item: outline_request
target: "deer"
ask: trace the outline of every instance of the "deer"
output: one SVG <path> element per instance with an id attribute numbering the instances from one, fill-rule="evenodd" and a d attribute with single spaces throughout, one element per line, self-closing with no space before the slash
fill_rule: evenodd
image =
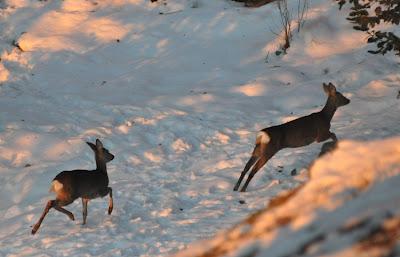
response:
<path id="1" fill-rule="evenodd" d="M 107 150 L 98 138 L 94 144 L 90 142 L 86 142 L 94 152 L 96 164 L 96 170 L 77 170 L 63 171 L 56 175 L 52 182 L 49 192 L 54 192 L 57 197 L 53 200 L 49 200 L 40 218 L 31 231 L 32 235 L 36 233 L 48 212 L 52 208 L 68 216 L 73 221 L 75 220 L 73 214 L 69 211 L 63 208 L 73 202 L 78 198 L 82 198 L 83 216 L 83 225 L 86 225 L 87 213 L 87 208 L 89 200 L 109 195 L 109 201 L 108 214 L 111 215 L 113 208 L 113 201 L 112 188 L 108 186 L 109 181 L 106 164 L 107 163 L 114 159 L 114 155 Z"/>
<path id="2" fill-rule="evenodd" d="M 286 148 L 295 148 L 305 146 L 315 142 L 322 142 L 331 139 L 337 143 L 337 138 L 335 134 L 330 131 L 331 121 L 337 109 L 342 106 L 349 104 L 350 100 L 337 91 L 335 86 L 330 82 L 327 84 L 323 83 L 323 89 L 327 96 L 327 100 L 325 105 L 321 111 L 310 114 L 282 124 L 265 128 L 259 131 L 256 137 L 255 146 L 250 158 L 246 164 L 233 190 L 237 192 L 243 179 L 252 166 L 253 167 L 246 181 L 240 192 L 245 192 L 250 182 L 254 176 L 267 162 L 271 158 L 280 150 Z"/>

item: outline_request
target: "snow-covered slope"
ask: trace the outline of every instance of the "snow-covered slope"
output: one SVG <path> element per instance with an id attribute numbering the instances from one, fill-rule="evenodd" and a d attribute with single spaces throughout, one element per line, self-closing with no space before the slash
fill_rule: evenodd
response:
<path id="1" fill-rule="evenodd" d="M 296 187 L 303 180 L 290 174 L 292 170 L 302 173 L 318 154 L 321 144 L 281 151 L 258 173 L 244 194 L 231 191 L 251 152 L 257 129 L 284 122 L 320 109 L 326 100 L 321 84 L 330 81 L 351 100 L 351 104 L 338 110 L 333 120 L 332 129 L 340 139 L 370 140 L 399 135 L 400 102 L 396 98 L 400 80 L 398 59 L 391 55 L 377 56 L 368 54 L 364 34 L 352 30 L 345 18 L 347 14 L 330 1 L 312 1 L 304 27 L 295 36 L 287 55 L 279 56 L 273 54 L 282 42 L 272 31 L 279 32 L 279 17 L 274 4 L 255 9 L 243 8 L 240 3 L 224 0 L 170 0 L 153 3 L 148 0 L 57 1 L 8 0 L 0 2 L 0 247 L 0 256 L 78 256 L 163 256 L 176 252 L 194 241 L 210 237 L 219 230 L 229 228 L 251 213 L 266 206 L 270 198 L 283 190 Z M 77 201 L 66 208 L 75 214 L 77 220 L 73 223 L 62 214 L 51 211 L 36 236 L 30 236 L 30 226 L 36 222 L 47 200 L 53 197 L 48 194 L 49 183 L 57 173 L 63 170 L 95 167 L 92 153 L 85 143 L 100 137 L 105 145 L 116 157 L 109 165 L 109 175 L 114 192 L 115 206 L 112 216 L 106 216 L 107 203 L 104 198 L 89 202 L 88 224 L 81 227 L 81 204 Z"/>
<path id="2" fill-rule="evenodd" d="M 251 216 L 227 232 L 221 233 L 213 239 L 188 248 L 185 252 L 175 255 L 180 257 L 191 256 L 235 256 L 239 257 L 250 256 L 367 256 L 400 256 L 400 137 L 383 140 L 365 143 L 347 141 L 340 143 L 338 149 L 315 162 L 310 171 L 310 179 L 307 183 L 272 200 L 267 208 Z"/>

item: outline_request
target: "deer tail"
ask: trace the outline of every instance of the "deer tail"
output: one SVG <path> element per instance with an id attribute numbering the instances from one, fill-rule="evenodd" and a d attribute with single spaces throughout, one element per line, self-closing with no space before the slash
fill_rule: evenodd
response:
<path id="1" fill-rule="evenodd" d="M 254 155 L 258 157 L 264 156 L 267 150 L 267 146 L 271 139 L 268 133 L 264 131 L 260 131 L 257 135 L 256 140 L 256 145 L 252 155 Z"/>
<path id="2" fill-rule="evenodd" d="M 270 138 L 270 137 L 267 132 L 263 131 L 259 131 L 261 132 L 258 132 L 256 139 L 256 145 L 260 144 L 264 144 L 265 145 L 269 143 L 271 139 Z"/>
<path id="3" fill-rule="evenodd" d="M 53 180 L 51 186 L 49 190 L 49 192 L 53 192 L 57 193 L 58 192 L 63 188 L 63 184 L 61 183 L 57 180 Z"/>

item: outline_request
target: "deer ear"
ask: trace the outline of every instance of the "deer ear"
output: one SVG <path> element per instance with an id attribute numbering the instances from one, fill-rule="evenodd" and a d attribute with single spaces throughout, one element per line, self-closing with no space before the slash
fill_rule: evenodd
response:
<path id="1" fill-rule="evenodd" d="M 328 83 L 330 84 L 327 86 L 329 86 L 329 90 L 332 95 L 335 94 L 336 94 L 336 88 L 332 83 Z"/>
<path id="2" fill-rule="evenodd" d="M 330 86 L 324 83 L 323 84 L 323 89 L 326 94 L 329 94 L 330 92 L 329 87 Z"/>
<path id="3" fill-rule="evenodd" d="M 96 151 L 96 145 L 94 145 L 94 144 L 90 142 L 86 142 L 90 147 L 93 151 Z"/>
<path id="4" fill-rule="evenodd" d="M 102 142 L 98 139 L 96 139 L 96 146 L 98 149 L 102 149 L 103 147 L 103 146 Z"/>

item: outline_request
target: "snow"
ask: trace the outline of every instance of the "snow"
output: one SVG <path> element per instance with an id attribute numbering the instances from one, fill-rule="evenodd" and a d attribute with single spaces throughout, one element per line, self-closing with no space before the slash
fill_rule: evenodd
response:
<path id="1" fill-rule="evenodd" d="M 322 82 L 332 82 L 352 103 L 337 110 L 332 122 L 332 131 L 341 139 L 364 141 L 387 138 L 399 135 L 400 106 L 397 97 L 400 79 L 398 58 L 390 54 L 383 56 L 367 54 L 366 34 L 353 30 L 345 18 L 347 14 L 332 2 L 312 1 L 305 25 L 296 33 L 287 54 L 279 56 L 274 54 L 282 42 L 272 31 L 279 32 L 279 16 L 274 4 L 252 9 L 233 1 L 175 0 L 152 2 L 147 0 L 61 1 L 7 0 L 0 3 L 0 144 L 0 256 L 167 256 L 187 247 L 190 243 L 211 237 L 218 231 L 228 229 L 250 214 L 267 206 L 269 199 L 281 192 L 304 183 L 308 167 L 318 155 L 321 144 L 279 151 L 251 181 L 247 193 L 232 192 L 233 187 L 250 155 L 258 130 L 308 114 L 322 108 L 326 98 L 322 89 Z M 114 210 L 111 216 L 107 216 L 107 198 L 89 201 L 87 225 L 81 226 L 81 203 L 77 201 L 65 208 L 76 214 L 74 222 L 52 209 L 35 236 L 30 235 L 31 226 L 37 221 L 47 201 L 53 196 L 47 192 L 52 179 L 62 170 L 95 168 L 93 154 L 84 142 L 100 139 L 116 158 L 108 164 L 110 183 L 114 193 Z M 290 176 L 293 169 L 297 170 L 298 176 Z"/>
<path id="2" fill-rule="evenodd" d="M 340 143 L 337 150 L 317 160 L 311 168 L 309 181 L 292 192 L 288 199 L 277 204 L 272 204 L 260 212 L 251 216 L 225 233 L 221 233 L 211 240 L 199 243 L 176 255 L 180 257 L 189 256 L 337 256 L 398 256 L 400 252 L 396 252 L 400 247 L 400 243 L 398 239 L 400 235 L 400 190 L 398 186 L 400 182 L 400 137 L 395 137 L 380 141 L 362 142 L 345 141 Z"/>

